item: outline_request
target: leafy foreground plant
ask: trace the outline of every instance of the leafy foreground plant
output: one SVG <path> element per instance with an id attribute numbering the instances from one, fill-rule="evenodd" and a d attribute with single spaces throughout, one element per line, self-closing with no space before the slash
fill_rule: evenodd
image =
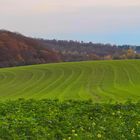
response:
<path id="1" fill-rule="evenodd" d="M 94 140 L 98 139 L 105 140 L 119 140 L 128 139 L 133 140 L 140 139 L 140 102 L 135 103 L 127 102 L 123 104 L 118 103 L 112 104 L 95 104 L 90 101 L 68 101 L 60 102 L 56 100 L 28 100 L 20 99 L 15 101 L 8 101 L 0 102 L 0 139 L 7 140 L 14 140 L 18 139 L 23 140 Z"/>

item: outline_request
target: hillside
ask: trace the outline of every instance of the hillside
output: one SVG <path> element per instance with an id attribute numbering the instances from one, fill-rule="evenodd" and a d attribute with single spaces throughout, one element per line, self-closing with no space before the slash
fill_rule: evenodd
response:
<path id="1" fill-rule="evenodd" d="M 80 41 L 66 40 L 57 40 L 37 39 L 43 46 L 47 48 L 57 52 L 60 54 L 61 54 L 61 60 L 64 62 L 72 62 L 79 61 L 98 60 L 113 60 L 130 59 L 140 59 L 140 46 L 132 45 L 113 45 L 108 43 L 108 44 L 99 43 L 87 42 Z"/>
<path id="2" fill-rule="evenodd" d="M 40 64 L 58 62 L 73 62 L 77 61 L 98 60 L 103 60 L 124 59 L 139 59 L 140 57 L 139 51 L 139 47 L 126 45 L 121 46 L 106 44 L 93 43 L 91 42 L 87 43 L 75 41 L 53 40 L 38 39 L 36 38 L 27 37 L 18 33 L 10 32 L 11 31 L 0 30 L 0 67 L 6 67 L 36 64 Z"/>
<path id="3" fill-rule="evenodd" d="M 65 63 L 53 64 L 49 64 L 30 66 L 7 68 L 0 69 L 0 99 L 13 99 L 25 97 L 26 98 L 38 98 L 36 99 L 47 98 L 53 99 L 57 98 L 61 100 L 70 99 L 80 99 L 84 100 L 87 99 L 91 99 L 96 102 L 103 101 L 113 100 L 122 101 L 126 100 L 129 98 L 136 100 L 140 99 L 140 93 L 139 95 L 140 87 L 140 71 L 139 73 L 140 65 L 140 60 L 129 60 L 123 61 L 109 61 L 81 62 Z"/>
<path id="4" fill-rule="evenodd" d="M 4 67 L 22 65 L 36 64 L 43 63 L 58 62 L 60 61 L 60 57 L 59 54 L 47 48 L 42 46 L 37 40 L 30 38 L 24 36 L 20 34 L 11 32 L 10 31 L 0 30 L 0 67 Z"/>

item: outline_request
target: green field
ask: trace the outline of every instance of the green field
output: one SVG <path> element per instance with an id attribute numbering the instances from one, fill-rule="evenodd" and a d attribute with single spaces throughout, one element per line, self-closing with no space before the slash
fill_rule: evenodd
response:
<path id="1" fill-rule="evenodd" d="M 140 140 L 140 102 L 132 103 L 131 102 L 110 104 L 102 103 L 94 103 L 90 101 L 65 101 L 61 102 L 57 100 L 37 100 L 29 99 L 31 100 L 18 99 L 20 100 L 4 101 L 0 101 L 0 140 Z"/>
<path id="2" fill-rule="evenodd" d="M 28 66 L 9 68 L 0 68 L 0 99 L 8 99 L 27 98 L 31 98 L 40 99 L 45 98 L 54 99 L 56 98 L 61 100 L 78 99 L 84 100 L 88 99 L 92 99 L 92 100 L 97 102 L 113 100 L 118 101 L 123 101 L 129 99 L 136 100 L 140 99 L 140 60 L 122 60 L 120 61 L 104 61 L 76 62 L 68 63 L 48 64 L 40 65 Z"/>

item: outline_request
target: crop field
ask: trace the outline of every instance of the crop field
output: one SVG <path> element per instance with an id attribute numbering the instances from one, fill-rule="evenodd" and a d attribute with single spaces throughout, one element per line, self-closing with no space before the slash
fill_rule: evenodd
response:
<path id="1" fill-rule="evenodd" d="M 65 63 L 30 66 L 11 68 L 0 69 L 0 98 L 5 99 L 9 98 L 12 99 L 25 97 L 23 98 L 50 98 L 52 99 L 57 98 L 61 100 L 68 99 L 92 99 L 96 101 L 103 101 L 111 99 L 116 100 L 123 100 L 129 98 L 135 99 L 139 98 L 140 94 L 139 95 L 140 87 L 140 61 L 131 60 L 127 61 L 109 61 L 87 62 Z"/>
<path id="2" fill-rule="evenodd" d="M 134 101 L 140 99 L 140 60 L 122 60 L 120 61 L 102 61 L 76 62 L 68 63 L 48 64 L 29 66 L 18 67 L 10 68 L 0 68 L 0 99 L 4 100 L 7 99 L 27 98 L 42 99 L 44 98 L 51 99 L 68 100 L 72 99 L 79 100 L 86 100 L 90 99 L 96 102 L 105 102 L 110 100 L 117 101 L 124 101 L 128 99 L 132 99 Z"/>
<path id="3" fill-rule="evenodd" d="M 133 103 L 129 102 L 124 103 L 106 104 L 107 103 L 94 104 L 90 101 L 66 101 L 60 102 L 56 100 L 32 100 L 34 99 L 27 100 L 22 99 L 14 101 L 8 101 L 0 102 L 0 139 L 3 140 L 140 140 L 140 102 Z"/>
<path id="4" fill-rule="evenodd" d="M 97 61 L 65 63 L 49 64 L 27 66 L 8 68 L 1 68 L 0 71 L 0 139 L 5 140 L 119 140 L 123 139 L 136 140 L 140 140 L 140 100 L 140 75 L 140 60 L 125 60 L 117 61 Z"/>

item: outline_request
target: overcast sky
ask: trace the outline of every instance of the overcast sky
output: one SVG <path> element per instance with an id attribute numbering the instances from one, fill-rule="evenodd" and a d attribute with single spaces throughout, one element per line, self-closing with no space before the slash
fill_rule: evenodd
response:
<path id="1" fill-rule="evenodd" d="M 57 39 L 78 40 L 97 42 L 103 43 L 122 44 L 133 44 L 140 45 L 140 0 L 23 0 L 0 0 L 0 28 L 19 32 L 29 36 L 45 38 L 53 39 L 53 38 Z"/>

